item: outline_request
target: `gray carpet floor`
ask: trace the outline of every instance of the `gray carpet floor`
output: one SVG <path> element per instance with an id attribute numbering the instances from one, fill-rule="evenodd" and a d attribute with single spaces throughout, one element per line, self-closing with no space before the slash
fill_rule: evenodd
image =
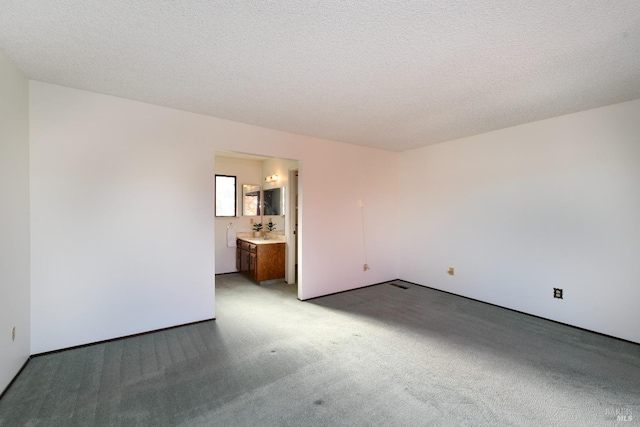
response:
<path id="1" fill-rule="evenodd" d="M 33 358 L 0 401 L 0 427 L 11 426 L 504 426 L 582 426 L 635 425 L 640 422 L 640 346 L 396 280 L 409 289 L 383 284 L 304 302 L 297 301 L 295 285 L 278 284 L 259 286 L 233 273 L 217 277 L 217 320 Z"/>

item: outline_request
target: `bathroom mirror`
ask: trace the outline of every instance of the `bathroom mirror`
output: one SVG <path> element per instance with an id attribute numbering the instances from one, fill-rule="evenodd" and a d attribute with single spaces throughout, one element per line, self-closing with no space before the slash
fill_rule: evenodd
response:
<path id="1" fill-rule="evenodd" d="M 243 207 L 242 212 L 243 216 L 258 216 L 261 214 L 260 209 L 261 203 L 260 192 L 261 188 L 260 185 L 246 184 L 242 186 L 242 196 Z"/>
<path id="2" fill-rule="evenodd" d="M 264 199 L 264 215 L 285 216 L 285 190 L 283 186 L 279 188 L 266 189 L 263 191 Z"/>

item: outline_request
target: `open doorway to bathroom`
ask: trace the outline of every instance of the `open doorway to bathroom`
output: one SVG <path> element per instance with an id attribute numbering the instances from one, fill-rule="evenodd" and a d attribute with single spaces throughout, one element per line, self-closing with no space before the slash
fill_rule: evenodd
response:
<path id="1" fill-rule="evenodd" d="M 251 271 L 247 272 L 245 268 L 251 269 L 251 253 L 244 253 L 235 245 L 236 239 L 229 239 L 228 229 L 233 230 L 232 234 L 249 240 L 256 238 L 253 234 L 258 224 L 263 224 L 257 239 L 263 239 L 267 233 L 269 242 L 254 242 L 265 248 L 264 244 L 282 242 L 285 249 L 283 257 L 284 267 L 281 279 L 263 281 L 263 286 L 285 286 L 291 293 L 299 298 L 302 284 L 298 281 L 300 236 L 299 217 L 298 213 L 300 209 L 299 186 L 300 167 L 299 161 L 241 153 L 218 151 L 215 160 L 215 175 L 235 176 L 237 184 L 237 214 L 233 217 L 215 217 L 215 265 L 216 283 L 222 284 L 225 276 L 243 270 L 243 276 L 251 277 Z M 244 209 L 247 201 L 252 202 L 259 201 L 259 208 Z M 242 266 L 242 255 L 249 255 L 248 266 Z M 268 222 L 272 224 L 270 232 L 266 233 Z M 273 196 L 277 194 L 280 199 Z"/>

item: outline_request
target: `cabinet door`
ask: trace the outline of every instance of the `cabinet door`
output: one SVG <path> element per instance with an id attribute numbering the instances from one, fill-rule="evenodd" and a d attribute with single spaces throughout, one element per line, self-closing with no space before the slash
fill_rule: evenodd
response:
<path id="1" fill-rule="evenodd" d="M 248 260 L 249 258 L 248 274 L 252 279 L 257 280 L 257 275 L 256 277 L 257 269 L 257 257 L 255 253 L 249 253 Z"/>
<path id="2" fill-rule="evenodd" d="M 240 271 L 244 273 L 249 271 L 249 264 L 250 254 L 248 251 L 242 250 L 240 252 Z"/>
<path id="3" fill-rule="evenodd" d="M 237 246 L 236 249 L 236 269 L 237 271 L 241 271 L 241 252 L 242 252 L 239 246 Z"/>

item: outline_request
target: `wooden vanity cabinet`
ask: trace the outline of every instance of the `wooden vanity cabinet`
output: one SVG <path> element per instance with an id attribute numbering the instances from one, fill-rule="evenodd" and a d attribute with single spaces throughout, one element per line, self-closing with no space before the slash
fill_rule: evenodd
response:
<path id="1" fill-rule="evenodd" d="M 237 270 L 258 283 L 269 280 L 281 279 L 285 277 L 285 242 L 259 244 L 255 244 L 239 239 L 238 238 L 236 252 L 236 266 Z"/>

